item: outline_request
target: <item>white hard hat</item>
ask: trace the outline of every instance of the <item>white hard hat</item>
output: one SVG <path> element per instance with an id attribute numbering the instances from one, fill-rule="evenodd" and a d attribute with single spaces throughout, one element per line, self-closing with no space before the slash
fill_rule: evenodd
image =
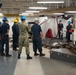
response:
<path id="1" fill-rule="evenodd" d="M 36 17 L 34 21 L 39 21 L 38 17 L 37 19 Z"/>

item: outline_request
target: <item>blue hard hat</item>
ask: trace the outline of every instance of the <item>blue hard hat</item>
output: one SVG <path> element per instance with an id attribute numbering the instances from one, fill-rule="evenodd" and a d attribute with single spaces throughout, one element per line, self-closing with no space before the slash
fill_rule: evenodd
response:
<path id="1" fill-rule="evenodd" d="M 7 21 L 7 18 L 5 17 L 2 18 L 4 19 L 2 20 Z"/>
<path id="2" fill-rule="evenodd" d="M 21 16 L 21 20 L 25 20 L 26 18 L 26 16 Z"/>
<path id="3" fill-rule="evenodd" d="M 59 22 L 62 22 L 62 20 L 59 20 Z"/>
<path id="4" fill-rule="evenodd" d="M 68 25 L 69 24 L 72 22 L 68 21 Z"/>

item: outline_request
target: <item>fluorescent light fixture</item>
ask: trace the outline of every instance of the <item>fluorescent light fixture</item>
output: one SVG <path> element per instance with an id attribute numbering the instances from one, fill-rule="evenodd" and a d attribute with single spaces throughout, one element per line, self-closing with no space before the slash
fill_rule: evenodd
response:
<path id="1" fill-rule="evenodd" d="M 1 14 L 0 12 L 0 16 L 3 16 L 2 12 Z"/>
<path id="2" fill-rule="evenodd" d="M 47 9 L 47 7 L 29 7 L 29 9 Z"/>
<path id="3" fill-rule="evenodd" d="M 39 11 L 24 11 L 27 13 L 39 13 Z"/>
<path id="4" fill-rule="evenodd" d="M 76 13 L 76 11 L 65 11 L 65 13 Z"/>
<path id="5" fill-rule="evenodd" d="M 49 0 L 45 1 L 39 1 L 36 3 L 64 3 L 64 1 L 57 0 L 51 1 L 47 1 Z"/>
<path id="6" fill-rule="evenodd" d="M 63 15 L 65 13 L 51 13 L 54 15 Z"/>
<path id="7" fill-rule="evenodd" d="M 34 14 L 32 13 L 21 13 L 24 14 Z"/>
<path id="8" fill-rule="evenodd" d="M 18 14 L 21 15 L 33 15 L 33 13 L 20 13 L 22 14 Z"/>

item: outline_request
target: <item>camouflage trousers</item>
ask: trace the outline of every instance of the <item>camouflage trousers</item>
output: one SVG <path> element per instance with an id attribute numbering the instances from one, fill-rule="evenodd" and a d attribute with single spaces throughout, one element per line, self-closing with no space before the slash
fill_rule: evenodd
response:
<path id="1" fill-rule="evenodd" d="M 30 53 L 29 50 L 29 38 L 25 36 L 21 36 L 20 38 L 19 36 L 19 49 L 18 54 L 21 54 L 22 52 L 22 47 L 24 46 L 26 51 L 26 55 L 28 55 Z"/>

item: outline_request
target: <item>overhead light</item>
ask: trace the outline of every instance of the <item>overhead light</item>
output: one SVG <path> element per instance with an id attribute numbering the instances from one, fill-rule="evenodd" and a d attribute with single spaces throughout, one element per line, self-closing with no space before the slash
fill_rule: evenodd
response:
<path id="1" fill-rule="evenodd" d="M 63 15 L 65 13 L 51 13 L 54 15 Z"/>
<path id="2" fill-rule="evenodd" d="M 24 12 L 31 13 L 39 13 L 41 11 L 26 11 Z"/>
<path id="3" fill-rule="evenodd" d="M 1 14 L 0 12 L 0 16 L 3 16 L 2 12 Z"/>
<path id="4" fill-rule="evenodd" d="M 33 15 L 33 13 L 20 13 L 22 14 L 18 14 L 21 15 Z"/>
<path id="5" fill-rule="evenodd" d="M 65 13 L 76 13 L 76 11 L 65 11 Z"/>
<path id="6" fill-rule="evenodd" d="M 36 3 L 64 3 L 64 1 L 62 0 L 61 1 L 59 0 L 49 1 L 51 0 L 47 1 L 49 0 L 45 1 L 39 1 Z"/>
<path id="7" fill-rule="evenodd" d="M 47 7 L 29 7 L 29 9 L 47 9 Z"/>
<path id="8" fill-rule="evenodd" d="M 32 13 L 21 13 L 24 14 L 34 14 Z"/>

